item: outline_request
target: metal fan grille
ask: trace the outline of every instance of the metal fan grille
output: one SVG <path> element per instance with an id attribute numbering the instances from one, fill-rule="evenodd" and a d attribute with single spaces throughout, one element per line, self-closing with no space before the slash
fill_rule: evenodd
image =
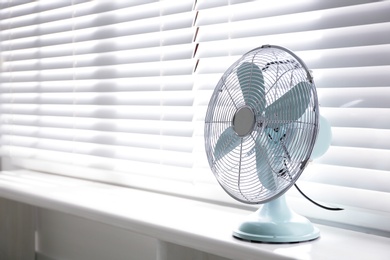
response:
<path id="1" fill-rule="evenodd" d="M 210 100 L 205 120 L 205 146 L 210 166 L 219 183 L 227 193 L 237 200 L 248 203 L 264 203 L 281 195 L 293 185 L 304 169 L 312 151 L 318 130 L 318 105 L 316 91 L 309 72 L 303 62 L 290 51 L 278 46 L 264 46 L 246 53 L 227 70 L 218 83 Z M 253 113 L 253 126 L 243 128 L 250 130 L 240 136 L 234 125 L 235 115 L 245 107 L 250 121 Z"/>

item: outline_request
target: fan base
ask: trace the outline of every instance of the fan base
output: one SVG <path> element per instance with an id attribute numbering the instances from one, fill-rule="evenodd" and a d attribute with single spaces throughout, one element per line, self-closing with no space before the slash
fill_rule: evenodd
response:
<path id="1" fill-rule="evenodd" d="M 233 236 L 242 240 L 271 243 L 289 243 L 309 241 L 316 239 L 320 236 L 319 230 L 306 218 L 293 212 L 288 206 L 284 195 L 277 199 L 265 204 L 253 214 L 250 215 L 247 220 L 241 223 L 237 229 L 233 231 Z"/>

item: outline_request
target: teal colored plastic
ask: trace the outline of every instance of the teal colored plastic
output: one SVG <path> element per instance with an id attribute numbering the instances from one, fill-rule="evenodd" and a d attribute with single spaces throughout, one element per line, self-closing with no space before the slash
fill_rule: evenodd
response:
<path id="1" fill-rule="evenodd" d="M 265 103 L 265 93 L 264 80 L 262 72 L 260 68 L 253 63 L 245 62 L 238 67 L 237 71 L 237 75 L 246 105 L 253 107 L 257 111 L 261 113 L 264 111 Z"/>
<path id="2" fill-rule="evenodd" d="M 309 104 L 311 97 L 311 93 L 312 85 L 307 82 L 300 82 L 292 88 L 286 93 L 271 104 L 267 107 L 265 111 L 265 115 L 268 121 L 267 128 L 277 128 L 284 124 L 296 121 L 304 114 Z"/>
<path id="3" fill-rule="evenodd" d="M 316 239 L 320 236 L 320 231 L 306 218 L 292 211 L 288 206 L 284 194 L 281 197 L 263 205 L 259 210 L 249 216 L 245 221 L 241 223 L 237 229 L 233 231 L 233 236 L 245 240 L 250 241 L 272 243 L 287 243 L 309 241 Z"/>
<path id="4" fill-rule="evenodd" d="M 233 128 L 232 127 L 228 127 L 221 135 L 218 140 L 216 144 L 214 152 L 215 160 L 219 160 L 234 149 L 240 144 L 240 140 L 239 136 L 235 133 Z"/>
<path id="5" fill-rule="evenodd" d="M 327 151 L 330 146 L 332 138 L 332 133 L 330 124 L 327 119 L 320 115 L 319 118 L 319 131 L 315 145 L 314 145 L 312 153 L 310 157 L 311 159 L 315 159 L 321 157 Z"/>

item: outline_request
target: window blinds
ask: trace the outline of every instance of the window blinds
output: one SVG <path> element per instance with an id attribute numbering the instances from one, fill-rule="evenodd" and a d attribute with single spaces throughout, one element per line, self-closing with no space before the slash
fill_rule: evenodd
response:
<path id="1" fill-rule="evenodd" d="M 195 113 L 196 126 L 195 131 L 196 144 L 194 151 L 200 159 L 196 162 L 198 167 L 208 168 L 202 145 L 198 145 L 203 137 L 203 121 L 209 97 L 222 73 L 245 52 L 264 44 L 274 44 L 284 46 L 291 49 L 304 60 L 313 73 L 318 92 L 322 115 L 328 119 L 332 125 L 333 137 L 331 147 L 323 157 L 313 161 L 300 178 L 298 184 L 311 198 L 333 205 L 340 205 L 348 210 L 330 213 L 311 205 L 306 201 L 292 188 L 289 193 L 297 211 L 316 219 L 381 230 L 390 231 L 390 189 L 388 183 L 390 183 L 390 91 L 390 5 L 389 1 L 281 1 L 274 2 L 266 1 L 198 1 L 198 16 L 195 24 L 199 29 L 195 40 L 198 45 L 195 57 L 198 61 L 194 77 L 195 103 L 198 108 Z"/>
<path id="2" fill-rule="evenodd" d="M 165 171 L 166 175 L 185 174 L 192 166 L 192 124 L 193 110 L 192 73 L 194 65 L 193 55 L 194 14 L 192 1 L 113 1 L 40 1 L 11 6 L 15 1 L 2 1 L 1 39 L 2 61 L 1 88 L 2 146 L 3 156 L 10 156 L 14 164 L 46 171 L 63 172 L 63 167 L 75 166 L 144 174 Z M 76 175 L 83 177 L 82 169 Z"/>
<path id="3" fill-rule="evenodd" d="M 120 184 L 136 185 L 139 176 L 146 176 L 155 183 L 153 190 L 164 178 L 215 183 L 205 157 L 203 135 L 203 120 L 212 91 L 224 71 L 245 52 L 264 44 L 280 45 L 292 49 L 312 69 L 321 105 L 321 112 L 332 124 L 333 138 L 331 147 L 323 157 L 312 162 L 298 182 L 309 196 L 327 203 L 336 203 L 349 209 L 340 213 L 328 213 L 306 205 L 292 189 L 291 197 L 299 211 L 313 218 L 383 230 L 390 233 L 390 196 L 390 142 L 390 2 L 362 0 L 350 1 L 289 0 L 271 1 L 218 0 L 146 1 L 91 1 L 81 0 L 59 1 L 4 1 L 0 2 L 1 50 L 1 135 L 2 153 L 14 166 Z M 186 194 L 185 188 L 178 188 L 180 193 Z"/>

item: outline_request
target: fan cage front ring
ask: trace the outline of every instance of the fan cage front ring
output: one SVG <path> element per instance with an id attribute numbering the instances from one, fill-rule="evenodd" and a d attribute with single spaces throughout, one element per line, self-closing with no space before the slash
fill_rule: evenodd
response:
<path id="1" fill-rule="evenodd" d="M 318 104 L 317 95 L 313 79 L 309 70 L 302 60 L 291 51 L 283 47 L 271 45 L 264 45 L 246 53 L 229 68 L 223 75 L 217 85 L 210 100 L 205 119 L 205 142 L 206 152 L 210 167 L 222 188 L 231 196 L 237 200 L 247 203 L 254 204 L 265 203 L 283 194 L 295 183 L 306 166 L 313 148 L 318 133 Z M 253 112 L 254 116 L 253 126 L 243 128 L 251 130 L 239 132 L 234 124 L 238 112 L 245 108 Z"/>

